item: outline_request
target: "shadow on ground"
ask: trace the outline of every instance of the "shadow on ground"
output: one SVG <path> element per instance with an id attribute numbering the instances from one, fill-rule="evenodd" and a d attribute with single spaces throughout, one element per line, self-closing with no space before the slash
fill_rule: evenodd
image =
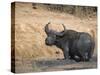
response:
<path id="1" fill-rule="evenodd" d="M 35 67 L 36 65 L 39 69 L 40 68 L 41 71 L 54 71 L 65 70 L 69 70 L 82 69 L 90 69 L 97 68 L 97 61 L 96 57 L 92 58 L 90 61 L 86 62 L 76 62 L 73 60 L 45 60 L 35 61 L 31 62 L 34 63 L 32 64 L 34 69 L 34 65 L 35 63 Z"/>
<path id="2" fill-rule="evenodd" d="M 70 70 L 85 69 L 96 69 L 97 67 L 97 58 L 95 55 L 90 61 L 86 62 L 76 62 L 73 60 L 66 60 L 58 59 L 60 60 L 52 59 L 48 59 L 42 60 L 44 59 L 40 60 L 36 60 L 30 59 L 25 60 L 25 58 L 23 61 L 19 60 L 15 60 L 17 61 L 15 67 L 16 65 L 15 70 L 16 73 L 20 73 L 35 72 L 42 72 L 55 71 L 59 71 Z"/>

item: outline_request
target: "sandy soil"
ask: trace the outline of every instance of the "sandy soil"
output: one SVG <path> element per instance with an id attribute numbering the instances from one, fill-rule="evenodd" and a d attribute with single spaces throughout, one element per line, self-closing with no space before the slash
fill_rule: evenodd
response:
<path id="1" fill-rule="evenodd" d="M 45 45 L 45 41 L 46 35 L 44 30 L 44 26 L 50 21 L 51 23 L 50 28 L 51 28 L 57 31 L 62 31 L 63 29 L 62 25 L 60 24 L 65 24 L 65 25 L 67 29 L 72 29 L 81 32 L 87 32 L 91 34 L 94 38 L 96 42 L 97 38 L 96 40 L 97 32 L 96 34 L 97 28 L 97 21 L 96 17 L 90 18 L 92 17 L 85 18 L 75 17 L 74 15 L 66 14 L 68 13 L 53 12 L 46 10 L 38 6 L 37 9 L 33 9 L 31 3 L 16 3 L 15 12 L 15 49 L 16 67 L 16 72 L 33 72 L 35 67 L 35 71 L 42 71 L 36 67 L 38 66 L 35 66 L 34 67 L 32 62 L 35 60 L 42 60 L 52 59 L 54 60 L 58 58 L 61 59 L 63 59 L 63 55 L 62 51 L 58 48 L 54 46 L 50 47 Z M 68 66 L 70 70 L 73 65 L 73 68 L 78 64 L 76 63 L 72 65 L 69 64 L 64 67 L 66 70 Z M 65 70 L 63 69 L 56 69 L 59 67 L 55 66 L 47 70 L 55 70 L 53 69 L 61 70 Z M 97 51 L 95 47 L 94 55 L 92 56 L 96 58 L 96 53 Z M 56 54 L 56 50 L 57 51 L 61 52 L 58 54 Z M 95 60 L 94 67 L 96 67 L 96 62 Z M 60 67 L 63 66 L 61 67 L 65 66 L 60 64 Z M 84 63 L 80 63 L 80 65 L 82 64 Z M 81 68 L 83 67 L 82 65 Z"/>

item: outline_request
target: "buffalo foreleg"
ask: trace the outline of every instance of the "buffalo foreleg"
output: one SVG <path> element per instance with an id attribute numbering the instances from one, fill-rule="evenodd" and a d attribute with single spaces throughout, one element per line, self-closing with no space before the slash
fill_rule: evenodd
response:
<path id="1" fill-rule="evenodd" d="M 64 59 L 69 59 L 69 51 L 68 44 L 66 44 L 66 46 L 64 48 L 63 52 L 64 56 Z"/>

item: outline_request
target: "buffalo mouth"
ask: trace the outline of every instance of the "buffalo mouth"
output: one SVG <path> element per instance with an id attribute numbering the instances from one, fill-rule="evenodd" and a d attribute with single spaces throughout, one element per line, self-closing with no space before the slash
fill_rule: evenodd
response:
<path id="1" fill-rule="evenodd" d="M 52 46 L 54 44 L 48 41 L 45 41 L 45 44 L 49 46 Z"/>
<path id="2" fill-rule="evenodd" d="M 50 46 L 54 45 L 46 42 L 45 42 L 46 45 Z"/>

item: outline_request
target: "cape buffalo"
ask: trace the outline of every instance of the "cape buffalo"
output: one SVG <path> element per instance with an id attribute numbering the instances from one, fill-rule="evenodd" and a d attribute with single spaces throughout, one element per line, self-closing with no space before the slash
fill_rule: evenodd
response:
<path id="1" fill-rule="evenodd" d="M 62 25 L 64 28 L 64 30 L 60 32 L 55 31 L 51 29 L 50 30 L 48 26 L 50 23 L 50 21 L 47 25 L 46 23 L 45 29 L 46 35 L 47 33 L 47 38 L 45 40 L 46 45 L 50 46 L 55 45 L 60 48 L 61 48 L 64 54 L 64 58 L 67 59 L 72 59 L 76 61 L 89 61 L 93 54 L 94 50 L 94 48 L 95 44 L 93 39 L 88 33 L 84 32 L 79 32 L 72 30 L 67 30 L 65 26 L 62 24 Z"/>

